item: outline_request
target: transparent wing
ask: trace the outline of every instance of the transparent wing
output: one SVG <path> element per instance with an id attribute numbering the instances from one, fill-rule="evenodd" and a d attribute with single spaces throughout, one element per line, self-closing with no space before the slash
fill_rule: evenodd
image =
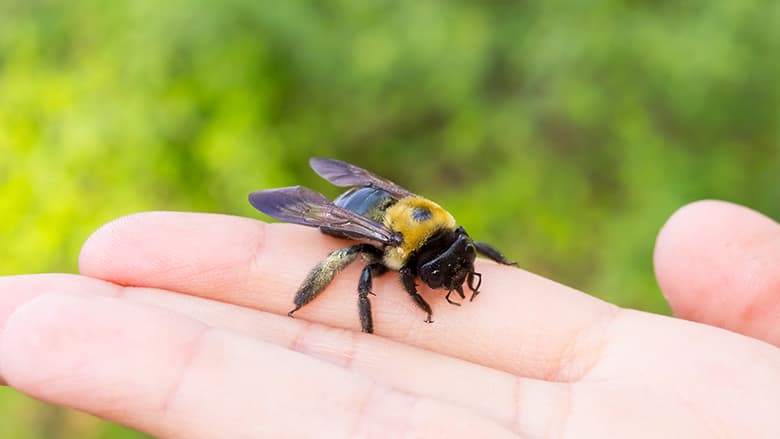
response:
<path id="1" fill-rule="evenodd" d="M 337 206 L 321 194 L 300 186 L 295 186 L 254 192 L 249 195 L 249 202 L 258 210 L 274 218 L 292 223 L 320 228 L 332 232 L 338 232 L 345 237 L 353 239 L 366 239 L 389 245 L 398 245 L 402 240 L 401 236 L 378 223 L 349 210 Z"/>
<path id="2" fill-rule="evenodd" d="M 399 186 L 391 181 L 378 176 L 364 169 L 346 162 L 334 159 L 314 157 L 310 159 L 310 165 L 316 173 L 333 184 L 340 187 L 359 186 L 368 186 L 383 190 L 395 197 L 399 199 L 414 195 L 413 193 Z"/>

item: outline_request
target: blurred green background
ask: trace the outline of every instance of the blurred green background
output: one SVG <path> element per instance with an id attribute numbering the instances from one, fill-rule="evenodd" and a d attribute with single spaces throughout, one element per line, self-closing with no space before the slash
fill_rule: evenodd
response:
<path id="1" fill-rule="evenodd" d="M 245 200 L 251 190 L 302 183 L 332 196 L 339 192 L 314 175 L 306 163 L 309 156 L 331 156 L 355 162 L 445 205 L 473 235 L 498 245 L 521 266 L 624 306 L 668 313 L 654 279 L 651 259 L 655 236 L 669 214 L 683 204 L 701 198 L 729 199 L 780 218 L 780 2 L 723 0 L 667 1 L 436 1 L 406 2 L 343 0 L 326 2 L 229 0 L 221 2 L 195 0 L 73 1 L 0 0 L 0 274 L 58 271 L 76 272 L 79 247 L 94 228 L 118 216 L 151 209 L 201 211 L 260 217 Z M 136 438 L 142 435 L 80 414 L 45 406 L 5 389 L 0 390 L 0 438 Z"/>

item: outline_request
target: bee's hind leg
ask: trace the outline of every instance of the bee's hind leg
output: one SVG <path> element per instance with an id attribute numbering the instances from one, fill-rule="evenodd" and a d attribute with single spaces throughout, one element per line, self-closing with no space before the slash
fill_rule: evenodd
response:
<path id="1" fill-rule="evenodd" d="M 374 295 L 372 291 L 372 280 L 374 276 L 379 276 L 383 274 L 387 271 L 387 267 L 378 262 L 374 262 L 365 266 L 361 274 L 358 286 L 358 297 L 359 313 L 362 331 L 366 333 L 373 333 L 373 323 L 371 309 L 371 305 L 368 296 L 369 294 Z"/>
<path id="2" fill-rule="evenodd" d="M 373 260 L 381 256 L 381 250 L 369 244 L 359 244 L 333 251 L 309 273 L 296 294 L 294 300 L 295 308 L 287 314 L 292 318 L 294 313 L 314 299 L 319 294 L 330 284 L 338 272 L 344 269 L 357 258 L 360 254 L 369 255 Z"/>

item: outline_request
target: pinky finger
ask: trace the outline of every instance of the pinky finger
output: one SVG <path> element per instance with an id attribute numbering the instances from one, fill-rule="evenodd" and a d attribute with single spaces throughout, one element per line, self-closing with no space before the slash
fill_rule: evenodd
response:
<path id="1" fill-rule="evenodd" d="M 89 412 L 157 436 L 174 438 L 241 437 L 349 437 L 382 436 L 446 437 L 514 437 L 512 433 L 493 421 L 452 405 L 401 391 L 302 354 L 232 332 L 207 326 L 196 320 L 171 312 L 114 298 L 63 294 L 45 294 L 19 307 L 7 321 L 0 340 L 0 375 L 11 386 L 34 397 Z"/>

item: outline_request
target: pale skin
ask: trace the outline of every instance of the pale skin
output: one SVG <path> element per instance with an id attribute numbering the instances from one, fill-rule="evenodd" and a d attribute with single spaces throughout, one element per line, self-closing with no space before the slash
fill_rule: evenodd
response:
<path id="1" fill-rule="evenodd" d="M 0 380 L 33 397 L 94 414 L 164 438 L 251 437 L 734 437 L 780 437 L 780 225 L 752 210 L 721 202 L 699 202 L 679 210 L 662 229 L 656 245 L 654 270 L 677 319 L 623 309 L 525 271 L 480 260 L 476 269 L 483 273 L 482 295 L 458 308 L 445 303 L 442 292 L 419 288 L 432 307 L 434 324 L 427 324 L 393 272 L 375 280 L 372 300 L 376 335 L 360 334 L 355 292 L 359 263 L 349 268 L 316 300 L 288 319 L 294 292 L 310 268 L 343 242 L 299 226 L 265 224 L 253 219 L 189 213 L 145 213 L 122 218 L 98 230 L 85 244 L 80 257 L 81 275 L 53 274 L 0 277 Z"/>

